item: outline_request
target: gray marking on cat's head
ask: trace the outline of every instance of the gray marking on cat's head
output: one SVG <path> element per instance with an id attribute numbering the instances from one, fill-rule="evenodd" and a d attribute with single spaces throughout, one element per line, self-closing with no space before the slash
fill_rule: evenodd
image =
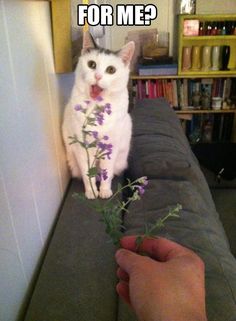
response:
<path id="1" fill-rule="evenodd" d="M 98 46 L 92 36 L 89 32 L 85 32 L 83 38 L 83 44 L 82 55 L 90 52 L 94 50 L 95 50 L 99 53 L 103 53 L 108 55 L 112 54 L 114 55 L 118 55 L 119 51 L 114 51 L 100 47 Z"/>
<path id="2" fill-rule="evenodd" d="M 102 53 L 108 55 L 113 55 L 117 56 L 121 58 L 125 65 L 129 64 L 131 60 L 134 53 L 135 45 L 134 41 L 133 43 L 132 41 L 125 45 L 119 50 L 118 51 L 114 51 L 107 49 L 102 48 L 98 46 L 89 32 L 88 31 L 84 33 L 83 40 L 83 48 L 81 54 L 83 55 L 90 52 L 95 50 L 99 53 Z"/>

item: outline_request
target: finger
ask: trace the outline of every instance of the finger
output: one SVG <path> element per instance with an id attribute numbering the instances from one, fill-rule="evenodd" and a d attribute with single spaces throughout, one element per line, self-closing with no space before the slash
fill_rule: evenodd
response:
<path id="1" fill-rule="evenodd" d="M 124 270 L 119 267 L 117 270 L 117 277 L 122 280 L 126 282 L 130 281 L 129 280 L 129 276 Z"/>
<path id="2" fill-rule="evenodd" d="M 139 248 L 139 251 L 145 252 L 147 253 L 153 258 L 160 261 L 167 261 L 180 256 L 184 256 L 191 253 L 192 255 L 192 251 L 172 241 L 168 240 L 164 238 L 151 239 L 145 238 L 143 242 Z M 122 247 L 131 251 L 136 251 L 137 249 L 136 240 L 136 236 L 126 236 L 128 237 L 123 237 L 121 240 L 121 245 Z"/>
<path id="3" fill-rule="evenodd" d="M 124 282 L 125 281 L 121 281 L 117 284 L 116 288 L 117 292 L 122 299 L 128 304 L 131 305 L 129 293 L 129 288 L 128 283 Z"/>
<path id="4" fill-rule="evenodd" d="M 125 249 L 119 249 L 116 253 L 115 258 L 117 263 L 121 268 L 123 270 L 129 275 L 131 274 L 135 267 L 142 265 L 142 264 L 145 259 L 145 258 L 135 253 Z"/>

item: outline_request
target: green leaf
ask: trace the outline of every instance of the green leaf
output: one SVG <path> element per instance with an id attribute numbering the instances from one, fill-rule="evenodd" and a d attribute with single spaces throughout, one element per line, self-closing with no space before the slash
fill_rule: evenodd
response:
<path id="1" fill-rule="evenodd" d="M 96 148 L 97 146 L 97 142 L 95 141 L 91 143 L 88 145 L 88 148 Z"/>
<path id="2" fill-rule="evenodd" d="M 71 145 L 79 142 L 77 136 L 78 135 L 73 135 L 75 136 L 70 136 L 67 138 L 71 140 L 72 141 L 68 144 Z"/>
<path id="3" fill-rule="evenodd" d="M 87 176 L 88 175 L 90 177 L 95 177 L 97 175 L 97 171 L 98 172 L 96 167 L 91 167 L 93 168 L 89 168 Z"/>

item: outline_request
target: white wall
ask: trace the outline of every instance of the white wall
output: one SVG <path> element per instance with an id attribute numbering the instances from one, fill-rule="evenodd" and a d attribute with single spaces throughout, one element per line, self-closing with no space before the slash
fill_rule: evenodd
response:
<path id="1" fill-rule="evenodd" d="M 12 321 L 16 320 L 33 276 L 36 267 L 57 214 L 69 177 L 67 169 L 60 131 L 61 116 L 64 104 L 65 97 L 70 91 L 72 79 L 71 75 L 58 77 L 54 74 L 49 3 L 42 1 L 26 1 L 0 0 L 0 164 L 0 321 Z"/>
<path id="2" fill-rule="evenodd" d="M 174 40 L 177 35 L 177 31 L 178 30 L 174 31 L 174 26 L 175 4 L 176 0 L 167 0 L 163 1 L 161 0 L 157 0 L 154 2 L 147 0 L 138 1 L 134 2 L 133 0 L 125 0 L 125 4 L 133 4 L 135 3 L 148 4 L 152 3 L 155 4 L 158 10 L 158 17 L 152 22 L 151 26 L 139 26 L 141 27 L 135 26 L 118 26 L 114 25 L 111 29 L 111 46 L 113 50 L 118 50 L 123 44 L 124 46 L 124 41 L 128 31 L 135 30 L 153 28 L 157 28 L 159 32 L 164 31 L 170 32 L 170 53 L 173 53 Z M 124 4 L 123 0 L 110 0 L 111 5 Z"/>

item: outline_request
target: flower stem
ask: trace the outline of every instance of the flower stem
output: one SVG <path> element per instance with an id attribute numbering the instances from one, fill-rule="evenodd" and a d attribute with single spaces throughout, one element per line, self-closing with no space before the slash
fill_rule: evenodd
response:
<path id="1" fill-rule="evenodd" d="M 86 153 L 87 159 L 88 171 L 91 167 L 90 160 L 90 156 L 88 150 L 88 148 L 85 143 L 86 141 L 86 134 L 84 130 L 82 132 L 83 136 L 83 141 L 85 148 L 84 146 Z M 91 176 L 89 174 L 88 172 L 88 175 L 89 181 L 90 187 L 91 187 L 94 198 L 98 197 L 97 196 L 94 189 Z M 83 125 L 83 128 L 85 129 L 87 125 L 87 117 L 89 116 L 87 116 Z"/>
<path id="2" fill-rule="evenodd" d="M 118 189 L 112 196 L 112 197 L 107 200 L 107 202 L 109 202 L 117 196 L 120 192 L 128 187 L 135 187 L 135 184 L 139 182 L 139 179 L 136 180 L 132 182 L 130 182 L 127 184 Z"/>

